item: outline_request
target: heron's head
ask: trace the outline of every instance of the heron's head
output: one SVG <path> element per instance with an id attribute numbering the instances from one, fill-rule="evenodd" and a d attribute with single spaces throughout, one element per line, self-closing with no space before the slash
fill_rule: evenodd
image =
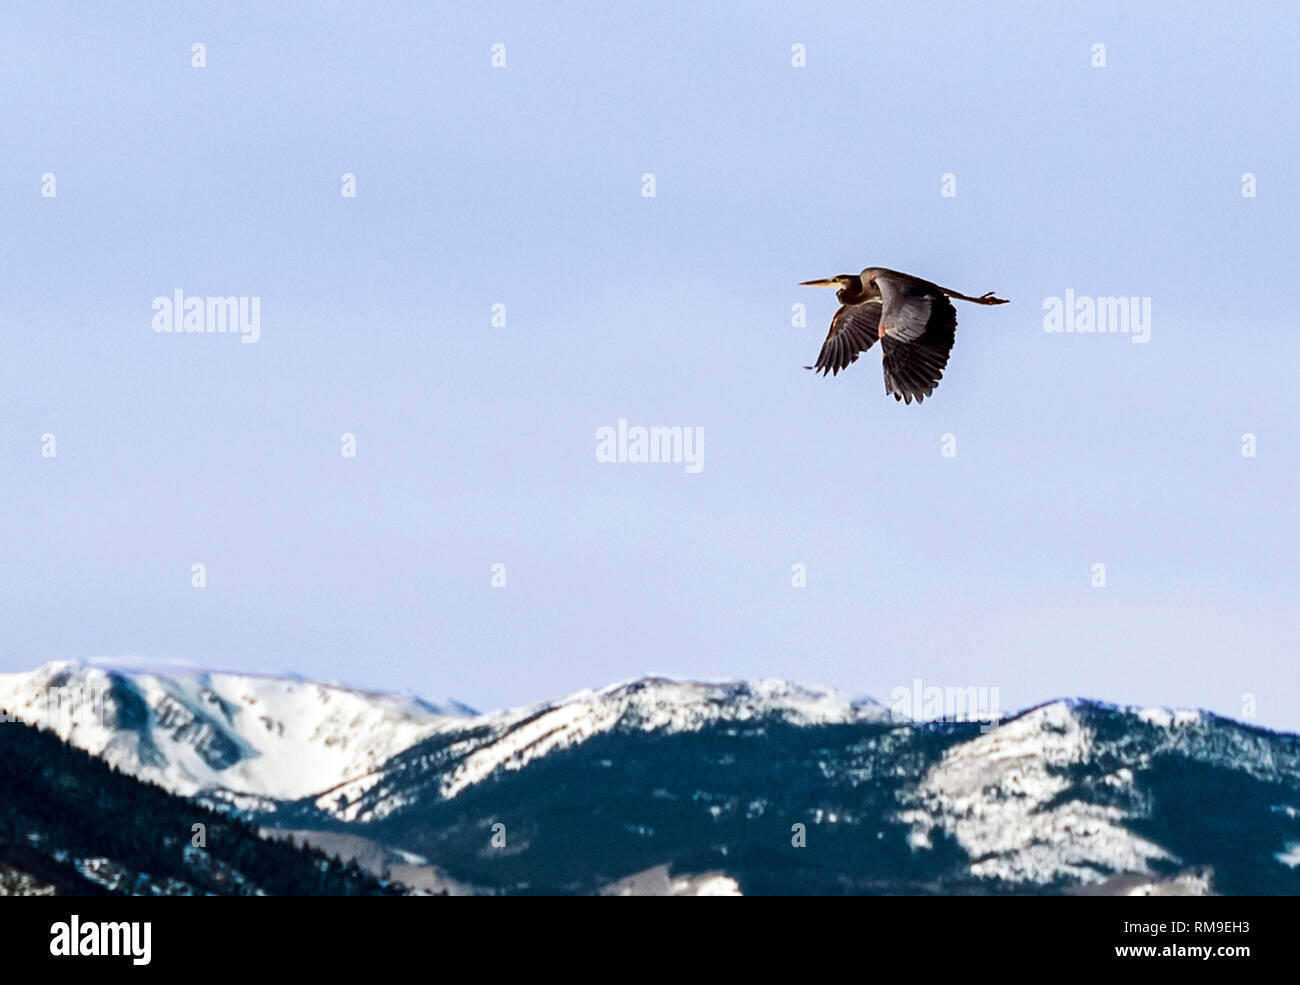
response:
<path id="1" fill-rule="evenodd" d="M 814 286 L 832 288 L 837 289 L 837 298 L 844 304 L 854 303 L 864 297 L 864 288 L 861 276 L 854 274 L 840 274 L 833 277 L 802 282 L 800 286 Z"/>

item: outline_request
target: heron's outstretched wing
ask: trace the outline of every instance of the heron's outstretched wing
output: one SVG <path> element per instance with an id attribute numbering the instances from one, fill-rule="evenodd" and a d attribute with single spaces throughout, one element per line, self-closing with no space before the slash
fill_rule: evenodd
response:
<path id="1" fill-rule="evenodd" d="M 955 340 L 956 312 L 942 289 L 928 282 L 902 275 L 876 276 L 876 282 L 882 293 L 882 340 L 884 377 L 886 392 L 909 404 L 915 399 L 919 403 L 938 386 Z"/>
<path id="2" fill-rule="evenodd" d="M 877 340 L 882 305 L 879 298 L 861 303 L 841 306 L 834 316 L 815 365 L 804 368 L 834 375 L 858 359 L 860 353 L 868 350 Z"/>

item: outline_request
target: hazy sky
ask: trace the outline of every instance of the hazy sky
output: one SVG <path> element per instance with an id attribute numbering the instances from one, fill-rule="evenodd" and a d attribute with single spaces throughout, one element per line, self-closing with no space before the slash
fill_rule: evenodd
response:
<path id="1" fill-rule="evenodd" d="M 1003 710 L 1062 696 L 1205 707 L 1240 718 L 1251 693 L 1260 724 L 1300 729 L 1296 323 L 1300 18 L 1295 5 L 879 4 L 738 5 L 165 3 L 132 5 L 9 3 L 0 44 L 0 268 L 5 301 L 0 346 L 0 671 L 104 654 L 181 659 L 228 669 L 282 670 L 500 707 L 648 673 L 690 677 L 787 677 L 887 698 L 898 685 L 998 687 Z M 875 350 L 834 380 L 808 374 L 836 301 L 797 282 L 872 265 L 895 267 L 974 295 L 995 289 L 1010 306 L 958 305 L 958 338 L 944 383 L 921 407 L 886 398 Z M 260 298 L 260 338 L 154 332 L 152 304 L 175 293 Z M 1043 301 L 1066 294 L 1151 298 L 1150 336 L 1046 333 Z M 596 432 L 619 423 L 702 429 L 702 466 L 598 462 Z"/>

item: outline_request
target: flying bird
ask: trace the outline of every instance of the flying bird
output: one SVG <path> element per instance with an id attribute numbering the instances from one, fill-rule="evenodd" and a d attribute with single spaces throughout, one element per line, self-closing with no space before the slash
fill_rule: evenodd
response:
<path id="1" fill-rule="evenodd" d="M 835 314 L 815 365 L 804 368 L 834 375 L 858 359 L 859 354 L 868 350 L 879 338 L 882 348 L 885 392 L 908 404 L 932 395 L 942 377 L 955 339 L 956 315 L 950 297 L 988 306 L 1009 303 L 989 293 L 973 298 L 922 279 L 888 269 L 871 267 L 856 275 L 846 274 L 805 282 L 801 286 L 835 287 L 841 306 Z"/>

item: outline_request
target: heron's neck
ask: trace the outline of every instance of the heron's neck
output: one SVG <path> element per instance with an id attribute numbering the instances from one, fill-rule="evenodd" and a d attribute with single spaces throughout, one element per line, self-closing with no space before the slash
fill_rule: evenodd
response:
<path id="1" fill-rule="evenodd" d="M 848 284 L 837 291 L 837 298 L 841 304 L 855 304 L 865 299 L 861 277 L 856 277 Z"/>

